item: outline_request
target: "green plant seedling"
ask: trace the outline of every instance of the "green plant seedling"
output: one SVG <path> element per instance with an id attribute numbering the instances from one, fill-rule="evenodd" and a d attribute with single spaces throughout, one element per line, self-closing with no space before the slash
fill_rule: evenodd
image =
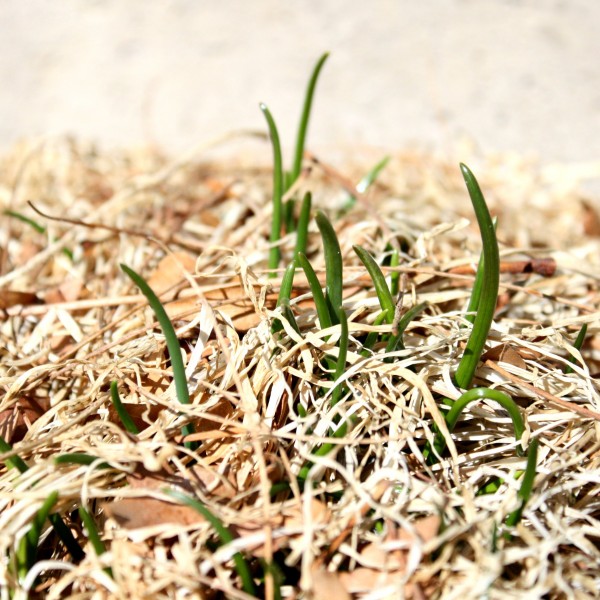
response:
<path id="1" fill-rule="evenodd" d="M 306 92 L 297 134 L 294 158 L 291 169 L 288 175 L 286 189 L 289 189 L 298 178 L 301 171 L 307 132 L 314 94 L 319 75 L 329 55 L 328 51 L 320 57 L 315 66 L 311 75 Z"/>
<path id="2" fill-rule="evenodd" d="M 88 538 L 97 556 L 100 556 L 106 552 L 105 546 L 100 537 L 95 521 L 89 512 L 83 507 L 78 507 L 78 513 L 87 533 Z M 112 570 L 109 566 L 103 570 L 111 577 L 113 577 Z"/>
<path id="3" fill-rule="evenodd" d="M 499 286 L 499 253 L 494 224 L 477 180 L 467 166 L 461 163 L 460 168 L 470 196 L 479 226 L 482 239 L 484 268 L 481 286 L 481 296 L 477 305 L 477 312 L 465 350 L 455 374 L 455 381 L 460 388 L 467 389 L 471 384 L 491 326 L 496 305 Z"/>
<path id="4" fill-rule="evenodd" d="M 234 537 L 230 530 L 223 524 L 221 520 L 217 517 L 201 502 L 177 490 L 167 488 L 162 491 L 174 499 L 194 509 L 208 521 L 215 530 L 223 545 L 234 541 Z M 236 570 L 242 581 L 242 585 L 243 589 L 247 594 L 256 595 L 256 591 L 250 569 L 245 559 L 240 552 L 236 552 L 233 557 Z"/>
<path id="5" fill-rule="evenodd" d="M 272 203 L 272 218 L 270 239 L 271 245 L 268 264 L 270 271 L 269 277 L 275 277 L 276 273 L 281 257 L 281 252 L 279 246 L 277 245 L 281 238 L 282 220 L 283 216 L 282 199 L 284 191 L 283 188 L 284 185 L 281 146 L 278 131 L 274 120 L 267 106 L 261 103 L 259 106 L 264 115 L 268 125 L 269 133 L 273 150 L 273 180 Z"/>
<path id="6" fill-rule="evenodd" d="M 310 219 L 312 203 L 312 195 L 310 192 L 306 192 L 302 202 L 298 221 L 297 232 L 296 245 L 294 254 L 295 258 L 301 253 L 306 254 L 308 235 L 308 227 Z"/>
<path id="7" fill-rule="evenodd" d="M 336 367 L 334 379 L 335 383 L 335 387 L 332 393 L 331 406 L 336 405 L 341 399 L 344 388 L 345 387 L 336 382 L 342 377 L 345 372 L 349 338 L 349 332 L 347 316 L 344 310 L 341 308 L 338 312 L 338 319 L 340 324 L 341 330 L 338 346 L 339 351 L 336 363 Z"/>
<path id="8" fill-rule="evenodd" d="M 291 295 L 296 267 L 296 261 L 294 260 L 287 268 L 282 279 L 276 307 L 282 307 L 283 315 L 298 334 L 300 334 L 300 330 L 290 306 Z M 280 320 L 275 320 L 272 325 L 271 330 L 273 334 L 282 330 L 283 326 Z"/>
<path id="9" fill-rule="evenodd" d="M 304 271 L 308 281 L 316 308 L 321 329 L 326 329 L 332 326 L 331 318 L 328 306 L 319 281 L 317 276 L 309 261 L 303 253 L 299 253 L 297 257 L 299 264 Z"/>
<path id="10" fill-rule="evenodd" d="M 121 268 L 141 291 L 148 301 L 160 325 L 166 340 L 167 346 L 173 369 L 173 375 L 175 382 L 176 393 L 178 400 L 181 404 L 189 404 L 190 400 L 187 380 L 179 343 L 175 330 L 163 306 L 157 296 L 143 278 L 126 265 L 120 264 Z M 194 428 L 192 424 L 188 423 L 182 427 L 182 434 L 185 436 L 194 433 Z M 186 442 L 186 447 L 193 450 L 197 448 L 197 442 Z"/>
<path id="11" fill-rule="evenodd" d="M 366 192 L 376 180 L 379 175 L 389 162 L 391 156 L 384 156 L 359 182 L 355 187 L 356 190 L 360 195 Z M 345 213 L 352 209 L 356 203 L 356 196 L 350 194 L 342 209 L 342 213 Z"/>
<path id="12" fill-rule="evenodd" d="M 580 352 L 587 333 L 587 323 L 584 323 L 581 328 L 573 344 L 574 348 Z M 574 356 L 571 355 L 568 360 L 568 364 L 564 367 L 564 373 L 568 374 L 573 372 L 573 369 L 571 365 L 575 364 L 576 360 Z"/>
<path id="13" fill-rule="evenodd" d="M 318 211 L 316 217 L 317 224 L 321 233 L 324 246 L 326 277 L 326 291 L 325 298 L 332 324 L 339 324 L 338 313 L 342 305 L 343 275 L 343 265 L 340 246 L 334 229 L 330 222 L 322 211 Z"/>
<path id="14" fill-rule="evenodd" d="M 14 455 L 4 459 L 5 464 L 10 468 L 14 468 L 21 473 L 25 473 L 29 467 L 18 455 Z M 11 452 L 13 449 L 11 445 L 5 441 L 5 439 L 0 435 L 0 452 L 5 453 Z"/>
<path id="15" fill-rule="evenodd" d="M 311 454 L 314 456 L 325 456 L 335 448 L 337 444 L 327 442 L 313 449 Z M 331 437 L 338 439 L 344 437 L 348 430 L 347 422 L 343 421 L 336 430 L 330 431 Z M 308 461 L 301 469 L 297 477 L 299 482 L 305 482 L 314 463 Z"/>
<path id="16" fill-rule="evenodd" d="M 464 393 L 454 402 L 450 401 L 450 410 L 445 414 L 445 419 L 449 432 L 452 432 L 462 412 L 469 403 L 482 399 L 488 399 L 493 400 L 501 405 L 510 415 L 513 425 L 516 442 L 520 442 L 524 429 L 524 423 L 520 410 L 514 401 L 506 394 L 498 390 L 487 388 L 474 388 Z M 443 434 L 438 431 L 435 437 L 433 447 L 433 453 L 428 443 L 423 453 L 429 464 L 433 464 L 437 460 L 436 455 L 441 456 L 446 447 L 446 440 Z M 516 452 L 521 453 L 520 447 L 518 447 Z"/>
<path id="17" fill-rule="evenodd" d="M 68 528 L 59 514 L 55 513 L 49 515 L 49 519 L 56 533 L 72 557 L 74 561 L 78 563 L 84 558 L 85 554 L 73 536 L 70 529 Z M 28 465 L 19 456 L 15 455 L 4 460 L 9 468 L 16 468 L 20 473 L 24 473 L 29 469 Z M 0 436 L 0 451 L 4 453 L 11 452 L 13 449 L 11 445 L 6 442 L 2 436 Z"/>
<path id="18" fill-rule="evenodd" d="M 139 430 L 135 423 L 125 408 L 120 398 L 117 381 L 112 381 L 110 386 L 111 400 L 123 425 L 128 432 L 135 435 L 139 434 Z"/>
<path id="19" fill-rule="evenodd" d="M 400 272 L 397 270 L 392 270 L 390 277 L 390 292 L 393 297 L 397 297 L 399 293 L 400 289 Z M 394 248 L 391 255 L 390 262 L 390 267 L 394 268 L 399 266 L 400 260 L 400 253 L 398 248 Z"/>
<path id="20" fill-rule="evenodd" d="M 405 349 L 403 338 L 404 331 L 410 322 L 428 306 L 428 302 L 423 302 L 414 306 L 405 313 L 399 321 L 394 335 L 389 340 L 385 352 L 388 353 L 393 352 L 400 349 L 400 350 Z"/>
<path id="21" fill-rule="evenodd" d="M 7 209 L 3 211 L 3 215 L 9 216 L 18 220 L 34 229 L 37 232 L 41 234 L 46 234 L 46 228 L 38 223 L 32 219 L 21 213 Z"/>
<path id="22" fill-rule="evenodd" d="M 16 219 L 33 228 L 37 232 L 41 234 L 46 234 L 47 229 L 32 219 L 21 213 L 7 209 L 2 212 L 6 215 Z M 73 260 L 73 255 L 72 251 L 67 248 L 63 248 L 61 252 L 71 260 Z"/>
<path id="23" fill-rule="evenodd" d="M 387 323 L 391 324 L 394 318 L 395 304 L 384 276 L 379 266 L 370 254 L 360 246 L 356 245 L 352 248 L 366 268 L 374 284 L 381 308 L 384 312 Z"/>
<path id="24" fill-rule="evenodd" d="M 368 332 L 368 334 L 364 342 L 363 341 L 361 352 L 360 351 L 361 356 L 367 357 L 371 355 L 373 347 L 380 337 L 379 333 L 375 331 Z M 387 322 L 387 311 L 383 311 L 377 315 L 373 323 L 374 326 L 378 326 L 384 324 L 382 323 Z"/>
<path id="25" fill-rule="evenodd" d="M 467 313 L 464 319 L 472 324 L 474 323 L 480 300 L 483 286 L 483 281 L 485 274 L 485 263 L 484 256 L 482 251 L 478 265 L 472 291 L 467 309 Z M 497 228 L 497 218 L 493 218 L 494 230 Z"/>
<path id="26" fill-rule="evenodd" d="M 523 511 L 532 493 L 536 473 L 537 463 L 537 455 L 539 442 L 538 438 L 534 438 L 530 443 L 527 458 L 525 473 L 518 493 L 518 497 L 521 502 L 519 507 L 509 515 L 506 520 L 507 527 L 515 527 L 521 520 Z M 511 537 L 507 533 L 506 537 Z"/>
<path id="27" fill-rule="evenodd" d="M 85 453 L 64 453 L 53 458 L 55 465 L 68 464 L 75 464 L 89 466 L 95 463 L 98 469 L 108 469 L 112 468 L 111 465 L 106 462 L 97 463 L 98 457 L 93 456 Z"/>
<path id="28" fill-rule="evenodd" d="M 25 535 L 20 541 L 17 549 L 16 556 L 17 571 L 20 578 L 24 578 L 36 561 L 38 544 L 42 531 L 43 526 L 51 511 L 57 503 L 59 495 L 56 490 L 49 495 L 33 518 L 30 528 Z"/>

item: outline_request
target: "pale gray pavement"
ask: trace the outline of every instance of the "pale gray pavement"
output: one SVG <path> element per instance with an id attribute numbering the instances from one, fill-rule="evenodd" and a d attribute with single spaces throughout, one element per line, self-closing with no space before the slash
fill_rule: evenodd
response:
<path id="1" fill-rule="evenodd" d="M 0 4 L 2 31 L 0 38 L 0 148 L 8 148 L 18 137 L 69 132 L 107 147 L 155 143 L 171 152 L 182 151 L 224 131 L 239 127 L 265 128 L 257 103 L 267 102 L 278 121 L 284 142 L 292 141 L 306 79 L 316 58 L 326 49 L 332 53 L 319 85 L 310 135 L 311 146 L 360 143 L 398 149 L 411 144 L 442 151 L 467 134 L 483 152 L 513 151 L 539 157 L 544 161 L 583 161 L 600 159 L 600 3 L 596 0 L 361 0 L 353 1 L 331 0 L 144 0 L 3 0 Z"/>

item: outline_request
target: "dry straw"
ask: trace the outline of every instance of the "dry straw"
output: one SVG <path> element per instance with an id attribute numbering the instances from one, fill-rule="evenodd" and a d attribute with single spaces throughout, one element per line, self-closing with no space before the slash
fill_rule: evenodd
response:
<path id="1" fill-rule="evenodd" d="M 493 402 L 471 403 L 462 415 L 441 461 L 428 465 L 422 450 L 444 426 L 442 397 L 454 400 L 461 395 L 452 378 L 470 329 L 464 315 L 480 250 L 479 236 L 458 167 L 416 152 L 393 155 L 368 193 L 347 189 L 381 158 L 370 155 L 340 172 L 316 158 L 295 184 L 298 191 L 312 190 L 314 206 L 329 213 L 339 241 L 344 268 L 343 306 L 349 322 L 344 375 L 334 383 L 328 371 L 339 355 L 340 324 L 320 329 L 308 282 L 297 271 L 290 302 L 298 331 L 275 308 L 281 277 L 268 278 L 271 196 L 271 172 L 257 165 L 256 155 L 213 160 L 208 151 L 171 163 L 154 152 L 103 153 L 70 140 L 49 140 L 39 145 L 23 144 L 2 158 L 0 188 L 1 209 L 26 216 L 45 228 L 43 233 L 16 216 L 3 215 L 0 231 L 0 432 L 14 448 L 2 454 L 0 473 L 0 595 L 24 598 L 29 590 L 47 598 L 250 598 L 238 558 L 243 558 L 258 597 L 421 598 L 593 597 L 600 588 L 599 296 L 600 236 L 594 204 L 577 192 L 576 172 L 556 167 L 542 169 L 513 155 L 479 160 L 477 174 L 497 221 L 502 262 L 526 266 L 501 275 L 499 303 L 475 382 L 506 393 L 517 402 L 525 419 L 524 445 L 539 439 L 536 477 L 519 525 L 508 529 L 505 519 L 519 507 L 521 474 L 527 459 L 518 457 L 510 417 Z M 379 305 L 374 288 L 352 245 L 365 247 L 378 263 L 396 246 L 403 280 L 403 312 L 424 301 L 429 305 L 407 325 L 402 346 L 386 355 L 384 342 L 365 355 L 362 344 L 369 332 L 391 333 L 394 323 L 375 321 Z M 20 577 L 11 559 L 45 499 L 58 491 L 56 509 L 86 554 L 75 561 L 45 522 L 32 570 Z M 178 404 L 165 339 L 145 299 L 118 268 L 122 262 L 144 277 L 161 299 L 177 333 L 188 379 L 190 404 Z M 325 263 L 319 231 L 312 219 L 305 252 L 324 287 Z M 112 380 L 140 433 L 125 430 L 110 400 Z M 532 259 L 556 259 L 557 271 L 547 276 L 527 271 Z M 201 504 L 231 535 L 217 532 L 211 521 L 181 500 L 183 493 Z M 93 544 L 77 513 L 80 507 L 94 520 L 102 544 Z M 95 457 L 90 464 L 56 464 L 55 459 L 71 452 Z M 292 258 L 296 239 L 292 232 L 278 242 L 282 257 Z M 572 345 L 583 322 L 589 326 L 581 351 Z M 24 473 L 6 467 L 17 455 L 29 467 Z M 329 437 L 341 421 L 349 425 L 343 437 Z M 319 457 L 313 450 L 328 442 L 334 449 Z M 35 215 L 28 202 L 58 221 Z M 304 482 L 296 477 L 308 465 Z"/>

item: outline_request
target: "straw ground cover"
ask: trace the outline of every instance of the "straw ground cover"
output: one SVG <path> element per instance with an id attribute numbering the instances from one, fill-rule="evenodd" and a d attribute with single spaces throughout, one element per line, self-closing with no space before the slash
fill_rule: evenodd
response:
<path id="1" fill-rule="evenodd" d="M 5 441 L 0 458 L 0 585 L 2 597 L 294 598 L 481 597 L 591 597 L 600 585 L 599 301 L 600 225 L 591 204 L 576 188 L 581 171 L 540 166 L 513 156 L 473 159 L 466 147 L 459 157 L 474 168 L 497 225 L 500 255 L 500 290 L 492 324 L 471 387 L 490 388 L 516 402 L 525 427 L 518 444 L 510 413 L 485 396 L 465 405 L 450 436 L 444 414 L 463 393 L 454 380 L 472 327 L 466 315 L 482 241 L 458 165 L 416 153 L 393 154 L 367 192 L 354 185 L 382 158 L 369 152 L 334 169 L 323 156 L 309 157 L 283 203 L 313 193 L 304 256 L 327 295 L 321 210 L 340 244 L 342 322 L 319 313 L 300 257 L 288 297 L 277 309 L 285 268 L 298 254 L 294 230 L 277 239 L 280 257 L 275 278 L 269 270 L 273 182 L 269 145 L 263 140 L 241 143 L 242 134 L 218 142 L 230 154 L 217 160 L 208 147 L 174 162 L 152 152 L 101 153 L 67 139 L 20 146 L 2 158 L 0 189 L 2 211 L 0 282 L 0 432 Z M 158 296 L 174 327 L 188 384 L 188 402 L 183 402 L 172 376 L 177 359 L 153 310 L 121 264 L 141 276 Z M 385 316 L 372 278 L 354 245 L 368 251 L 392 288 L 394 319 Z M 588 325 L 578 351 L 574 345 L 583 324 Z M 389 344 L 402 327 L 401 344 Z M 131 418 L 125 423 L 115 405 Z"/>

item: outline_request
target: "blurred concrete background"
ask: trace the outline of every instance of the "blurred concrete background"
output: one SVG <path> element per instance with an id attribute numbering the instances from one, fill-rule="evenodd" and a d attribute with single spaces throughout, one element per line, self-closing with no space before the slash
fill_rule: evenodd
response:
<path id="1" fill-rule="evenodd" d="M 265 128 L 257 103 L 266 101 L 277 119 L 285 145 L 292 143 L 307 78 L 316 59 L 325 50 L 332 51 L 318 87 L 309 137 L 311 147 L 359 144 L 398 149 L 411 145 L 441 151 L 468 135 L 483 152 L 510 151 L 536 156 L 545 161 L 582 161 L 600 158 L 600 3 L 595 0 L 435 0 L 420 3 L 409 0 L 221 0 L 60 0 L 4 0 L 0 5 L 2 32 L 0 39 L 0 147 L 4 149 L 23 136 L 70 133 L 99 142 L 102 147 L 156 144 L 170 152 L 182 151 L 225 131 L 241 127 Z"/>

